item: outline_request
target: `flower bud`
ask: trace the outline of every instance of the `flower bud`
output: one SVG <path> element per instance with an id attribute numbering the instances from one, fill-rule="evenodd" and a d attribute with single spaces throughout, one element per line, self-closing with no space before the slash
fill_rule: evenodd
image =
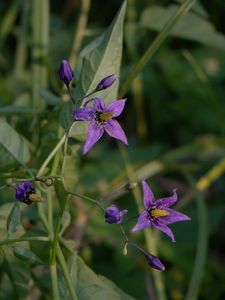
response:
<path id="1" fill-rule="evenodd" d="M 111 224 L 116 223 L 120 224 L 122 223 L 122 219 L 123 215 L 127 213 L 129 211 L 125 209 L 121 211 L 118 209 L 116 205 L 112 205 L 108 207 L 107 207 L 105 211 L 105 219 L 106 223 Z"/>
<path id="2" fill-rule="evenodd" d="M 158 270 L 163 271 L 165 270 L 165 267 L 159 259 L 159 258 L 149 253 L 143 253 L 149 265 L 153 268 Z"/>
<path id="3" fill-rule="evenodd" d="M 112 74 L 102 79 L 98 85 L 96 89 L 97 90 L 103 90 L 108 88 L 114 83 L 116 79 L 116 75 L 114 74 Z"/>
<path id="4" fill-rule="evenodd" d="M 16 199 L 20 201 L 21 202 L 28 204 L 28 205 L 32 203 L 32 200 L 30 198 L 31 195 L 35 195 L 35 190 L 31 182 L 26 181 L 21 183 L 20 183 L 18 187 L 16 189 Z"/>
<path id="5" fill-rule="evenodd" d="M 67 60 L 62 60 L 59 68 L 59 76 L 60 80 L 62 80 L 67 86 L 71 80 L 72 80 L 74 76 L 74 72 L 71 67 Z"/>

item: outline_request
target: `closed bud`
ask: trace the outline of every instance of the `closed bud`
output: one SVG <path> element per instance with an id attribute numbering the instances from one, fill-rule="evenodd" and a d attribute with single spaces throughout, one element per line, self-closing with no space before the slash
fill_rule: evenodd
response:
<path id="1" fill-rule="evenodd" d="M 96 90 L 100 91 L 98 90 L 103 90 L 108 88 L 114 83 L 116 79 L 116 75 L 114 74 L 112 74 L 102 79 L 98 85 L 96 89 Z"/>
<path id="2" fill-rule="evenodd" d="M 143 253 L 149 265 L 153 268 L 158 270 L 163 271 L 165 270 L 165 267 L 159 259 L 159 258 L 149 253 Z"/>
<path id="3" fill-rule="evenodd" d="M 62 60 L 59 68 L 59 76 L 60 80 L 62 80 L 67 86 L 70 82 L 74 77 L 74 72 L 71 67 L 67 60 Z"/>

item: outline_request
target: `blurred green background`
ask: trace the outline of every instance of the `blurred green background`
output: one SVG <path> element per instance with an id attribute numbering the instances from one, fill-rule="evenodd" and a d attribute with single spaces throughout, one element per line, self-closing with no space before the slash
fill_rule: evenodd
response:
<path id="1" fill-rule="evenodd" d="M 191 222 L 172 225 L 176 238 L 176 244 L 172 244 L 163 234 L 151 233 L 157 241 L 159 256 L 166 266 L 166 270 L 162 275 L 168 299 L 178 300 L 189 299 L 191 291 L 199 299 L 225 300 L 225 258 L 224 253 L 225 245 L 224 222 L 225 165 L 225 2 L 221 0 L 213 1 L 197 1 L 181 21 L 172 30 L 170 35 L 136 78 L 126 94 L 127 100 L 126 108 L 119 120 L 124 128 L 129 140 L 129 147 L 124 150 L 119 148 L 116 142 L 105 137 L 103 142 L 96 144 L 87 157 L 75 156 L 82 144 L 76 143 L 71 149 L 72 159 L 68 165 L 68 177 L 80 192 L 98 199 L 126 184 L 128 179 L 140 180 L 145 177 L 158 197 L 171 195 L 173 188 L 177 187 L 179 198 L 177 209 L 192 217 Z M 35 10 L 40 6 L 37 1 L 22 0 L 0 1 L 0 116 L 6 120 L 31 143 L 35 156 L 30 163 L 30 167 L 37 168 L 54 146 L 57 140 L 57 128 L 60 111 L 51 103 L 53 95 L 60 97 L 62 93 L 62 85 L 58 78 L 58 69 L 61 59 L 70 57 L 75 34 L 82 17 L 86 25 L 82 29 L 73 58 L 77 61 L 77 55 L 83 47 L 100 34 L 108 27 L 122 3 L 118 0 L 112 1 L 80 1 L 72 0 L 43 2 L 44 12 Z M 126 257 L 122 254 L 123 240 L 116 227 L 106 225 L 101 213 L 77 198 L 70 202 L 69 210 L 72 217 L 70 225 L 66 232 L 66 238 L 74 240 L 80 255 L 93 270 L 110 278 L 122 289 L 136 299 L 158 299 L 155 291 L 153 276 L 145 261 L 135 250 L 131 249 Z M 124 27 L 124 37 L 120 87 L 122 87 L 133 66 L 142 56 L 173 12 L 183 1 L 147 1 L 129 0 Z M 114 201 L 121 209 L 126 207 L 134 217 L 137 213 L 137 206 L 133 193 L 126 193 Z M 35 228 L 37 221 L 37 215 L 34 207 L 26 207 L 23 211 L 23 225 L 25 229 Z M 22 170 L 9 164 L 2 168 L 0 181 L 3 185 L 7 177 L 21 175 Z M 42 93 L 34 95 L 34 68 L 40 68 Z M 13 201 L 14 197 L 12 191 L 1 191 L 1 206 Z M 44 104 L 46 110 L 40 114 L 38 124 L 32 125 L 35 110 L 39 111 Z M 143 232 L 134 236 L 142 246 L 146 248 Z M 47 289 L 40 285 L 43 292 L 39 299 L 49 299 Z M 132 218 L 124 224 L 128 231 L 136 222 Z M 41 41 L 47 44 L 43 49 L 35 40 L 41 33 Z M 0 271 L 0 285 L 3 285 L 3 271 Z M 5 160 L 4 152 L 1 154 L 0 163 Z M 79 71 L 75 79 L 79 79 Z M 137 190 L 136 197 L 140 201 Z M 51 94 L 46 97 L 46 91 Z"/>

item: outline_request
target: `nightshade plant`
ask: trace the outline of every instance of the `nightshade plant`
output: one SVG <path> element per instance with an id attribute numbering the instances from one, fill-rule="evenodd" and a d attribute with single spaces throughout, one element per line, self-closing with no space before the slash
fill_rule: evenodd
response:
<path id="1" fill-rule="evenodd" d="M 59 67 L 59 79 L 64 83 L 70 98 L 72 102 L 66 103 L 56 96 L 50 97 L 48 93 L 42 93 L 50 107 L 53 102 L 56 107 L 55 112 L 60 112 L 59 120 L 60 124 L 57 133 L 59 140 L 39 167 L 39 161 L 33 166 L 34 157 L 29 157 L 29 147 L 22 146 L 27 144 L 5 121 L 0 119 L 1 124 L 5 130 L 13 133 L 16 141 L 22 145 L 19 151 L 12 151 L 14 156 L 19 155 L 18 160 L 24 169 L 22 175 L 17 177 L 17 172 L 11 179 L 7 174 L 6 183 L 1 189 L 9 188 L 15 190 L 15 204 L 10 211 L 7 223 L 7 234 L 5 240 L 1 241 L 2 246 L 19 242 L 41 242 L 46 243 L 45 250 L 49 251 L 45 261 L 41 260 L 36 253 L 34 254 L 31 249 L 14 247 L 13 252 L 16 256 L 25 259 L 29 258 L 31 263 L 48 264 L 50 272 L 52 295 L 47 298 L 57 300 L 65 298 L 74 300 L 79 299 L 89 299 L 85 293 L 86 286 L 77 270 L 84 268 L 88 274 L 87 268 L 75 252 L 75 246 L 69 244 L 63 236 L 69 218 L 65 211 L 68 199 L 75 197 L 88 201 L 103 211 L 102 217 L 105 221 L 105 226 L 117 226 L 123 238 L 125 256 L 129 247 L 135 248 L 144 257 L 151 268 L 161 271 L 165 271 L 165 266 L 156 255 L 147 251 L 133 240 L 125 229 L 124 224 L 128 224 L 128 210 L 124 208 L 118 208 L 114 203 L 106 207 L 105 201 L 96 200 L 88 196 L 75 192 L 76 183 L 67 187 L 67 174 L 66 161 L 68 157 L 68 148 L 73 149 L 73 143 L 69 144 L 69 139 L 73 137 L 71 132 L 81 126 L 82 135 L 85 136 L 83 154 L 87 154 L 106 132 L 111 137 L 128 146 L 127 137 L 119 123 L 115 118 L 119 117 L 124 110 L 126 99 L 116 100 L 117 87 L 114 91 L 113 96 L 108 100 L 108 95 L 101 92 L 109 92 L 117 82 L 119 71 L 122 45 L 122 26 L 125 13 L 126 3 L 124 3 L 115 20 L 103 36 L 97 50 L 92 48 L 88 51 L 83 63 L 83 68 L 80 73 L 80 82 L 85 78 L 84 85 L 80 83 L 78 96 L 71 85 L 75 74 L 72 67 L 67 60 L 63 59 Z M 131 230 L 134 232 L 152 226 L 168 235 L 174 243 L 173 232 L 166 226 L 172 223 L 191 219 L 185 215 L 175 211 L 169 207 L 177 201 L 176 190 L 171 197 L 155 200 L 152 192 L 146 181 L 142 181 L 145 210 L 139 215 L 137 225 Z M 36 221 L 38 230 L 45 232 L 42 236 L 24 235 L 15 240 L 13 235 L 19 227 L 20 215 L 20 208 L 19 203 L 30 205 L 37 205 L 38 217 Z M 123 299 L 124 294 L 116 290 L 113 284 L 102 281 L 101 290 L 107 289 L 107 298 L 104 293 L 101 299 Z M 85 68 L 85 63 L 89 58 L 89 53 L 94 62 L 101 57 L 107 57 L 101 69 L 101 77 L 98 72 L 95 80 L 95 70 Z M 39 124 L 46 123 L 47 113 L 42 119 L 41 115 L 33 118 L 33 129 Z M 104 72 L 105 65 L 109 64 L 117 58 L 117 65 L 113 67 L 116 74 L 109 72 Z M 126 185 L 118 192 L 129 192 L 137 183 L 130 183 L 130 190 Z M 116 40 L 116 47 L 107 47 L 110 40 Z M 86 132 L 80 123 L 89 123 L 88 131 Z M 106 198 L 111 201 L 118 191 L 116 191 Z M 57 216 L 54 220 L 53 207 L 59 210 Z M 66 254 L 70 255 L 70 260 L 66 262 Z M 39 139 L 36 143 L 38 156 Z M 89 78 L 94 79 L 88 85 Z M 132 299 L 127 295 L 125 299 Z M 33 277 L 37 276 L 34 271 Z M 97 278 L 96 283 L 101 279 Z M 94 289 L 96 284 L 94 280 Z"/>

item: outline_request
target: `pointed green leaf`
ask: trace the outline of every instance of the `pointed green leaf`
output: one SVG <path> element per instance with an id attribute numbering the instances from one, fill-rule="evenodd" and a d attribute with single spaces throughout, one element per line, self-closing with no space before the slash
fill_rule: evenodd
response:
<path id="1" fill-rule="evenodd" d="M 2 119 L 0 117 L 0 168 L 3 169 L 9 168 L 16 164 L 16 163 L 25 164 L 29 162 L 30 158 L 30 154 L 28 146 L 28 144 L 24 138 L 20 135 L 6 122 Z"/>
<path id="2" fill-rule="evenodd" d="M 19 247 L 13 247 L 13 254 L 18 258 L 26 262 L 33 263 L 37 263 L 42 264 L 43 262 L 38 258 L 36 254 L 34 254 L 31 250 L 24 248 L 17 246 Z"/>
<path id="3" fill-rule="evenodd" d="M 9 214 L 7 221 L 7 231 L 9 236 L 13 233 L 15 233 L 20 225 L 20 220 L 21 216 L 19 203 L 17 202 L 16 201 L 12 208 Z"/>
<path id="4" fill-rule="evenodd" d="M 189 12 L 179 20 L 171 30 L 171 35 L 182 38 L 198 42 L 208 46 L 210 46 L 225 50 L 225 37 L 221 33 L 217 32 L 213 25 L 206 19 L 197 15 L 193 12 Z M 171 5 L 167 7 L 163 7 L 156 5 L 152 5 L 143 12 L 141 19 L 141 26 L 153 30 L 160 32 L 169 20 L 174 15 L 178 8 L 179 7 L 175 5 Z"/>

